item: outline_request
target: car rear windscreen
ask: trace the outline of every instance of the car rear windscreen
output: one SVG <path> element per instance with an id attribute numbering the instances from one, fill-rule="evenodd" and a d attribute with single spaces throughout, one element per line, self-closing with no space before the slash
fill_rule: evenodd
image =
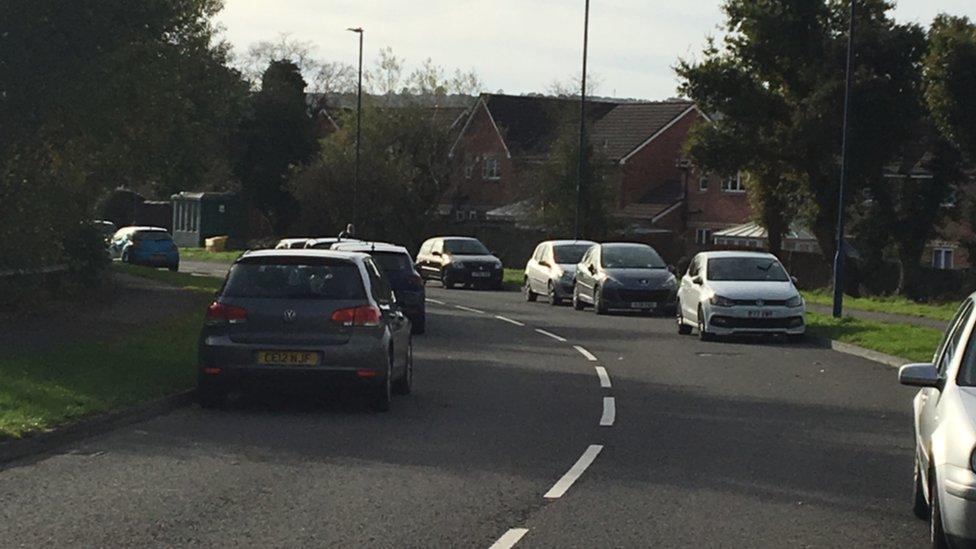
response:
<path id="1" fill-rule="evenodd" d="M 784 282 L 789 281 L 789 277 L 780 263 L 774 259 L 758 257 L 732 257 L 728 258 L 713 258 L 708 260 L 707 269 L 707 276 L 709 280 L 716 281 L 769 281 Z"/>
<path id="2" fill-rule="evenodd" d="M 338 300 L 365 300 L 365 291 L 358 265 L 348 261 L 319 258 L 293 258 L 267 257 L 241 261 L 233 266 L 228 276 L 222 295 L 226 297 L 241 298 Z"/>
<path id="3" fill-rule="evenodd" d="M 593 245 L 589 244 L 568 244 L 564 245 L 558 245 L 554 246 L 553 251 L 554 259 L 557 264 L 576 264 L 580 262 L 583 256 L 589 249 Z"/>
<path id="4" fill-rule="evenodd" d="M 132 236 L 132 240 L 153 241 L 163 241 L 172 240 L 172 236 L 163 231 L 135 231 Z"/>
<path id="5" fill-rule="evenodd" d="M 413 271 L 413 264 L 411 258 L 406 254 L 398 252 L 369 252 L 377 265 L 386 272 L 403 271 Z"/>

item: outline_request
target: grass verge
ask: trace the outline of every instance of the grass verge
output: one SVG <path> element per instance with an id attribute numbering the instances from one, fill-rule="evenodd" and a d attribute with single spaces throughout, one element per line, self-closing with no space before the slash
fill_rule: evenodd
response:
<path id="1" fill-rule="evenodd" d="M 180 248 L 180 256 L 181 260 L 202 261 L 215 262 L 230 263 L 236 260 L 244 251 L 209 252 L 204 248 Z"/>
<path id="2" fill-rule="evenodd" d="M 149 279 L 190 291 L 204 292 L 212 294 L 220 289 L 223 282 L 222 278 L 198 276 L 187 273 L 171 272 L 165 269 L 160 269 L 131 265 L 118 262 L 114 262 L 112 268 L 117 271 L 129 275 Z"/>
<path id="3" fill-rule="evenodd" d="M 861 320 L 848 317 L 834 320 L 831 316 L 808 312 L 806 318 L 809 335 L 840 341 L 856 345 L 861 347 L 913 361 L 926 362 L 930 360 L 943 335 L 939 330 L 902 324 L 893 324 Z"/>
<path id="4" fill-rule="evenodd" d="M 917 303 L 902 297 L 880 297 L 856 298 L 845 295 L 844 304 L 846 308 L 865 311 L 912 316 L 946 321 L 951 320 L 958 307 L 958 303 L 932 304 Z M 833 304 L 833 294 L 825 290 L 803 291 L 804 299 L 810 303 L 828 306 Z"/>
<path id="5" fill-rule="evenodd" d="M 195 379 L 196 343 L 203 320 L 201 312 L 197 310 L 161 324 L 147 327 L 111 341 L 88 341 L 72 342 L 41 353 L 23 353 L 0 357 L 0 439 L 20 437 L 29 432 L 43 431 L 95 413 L 103 412 L 170 395 L 192 387 Z M 206 297 L 201 296 L 199 309 L 205 308 Z"/>
<path id="6" fill-rule="evenodd" d="M 505 268 L 503 275 L 503 288 L 510 290 L 520 290 L 524 281 L 524 270 L 520 269 L 513 269 Z"/>

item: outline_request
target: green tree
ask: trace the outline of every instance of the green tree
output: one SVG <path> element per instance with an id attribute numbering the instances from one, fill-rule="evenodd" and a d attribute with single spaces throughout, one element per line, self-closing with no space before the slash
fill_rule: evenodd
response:
<path id="1" fill-rule="evenodd" d="M 738 169 L 756 174 L 758 202 L 772 206 L 759 220 L 786 228 L 790 219 L 773 216 L 778 204 L 789 204 L 797 193 L 803 198 L 802 211 L 828 262 L 834 255 L 839 175 L 839 165 L 849 2 L 840 0 L 812 0 L 806 3 L 787 0 L 726 0 L 723 5 L 728 31 L 720 46 L 713 42 L 705 50 L 701 60 L 680 60 L 676 69 L 681 81 L 680 90 L 707 112 L 718 114 L 712 128 L 696 132 L 697 145 L 711 154 L 696 154 L 696 144 L 691 149 L 696 161 L 705 166 L 722 153 L 738 160 Z M 924 32 L 916 25 L 898 25 L 890 15 L 891 3 L 883 0 L 866 0 L 859 3 L 855 87 L 851 129 L 850 196 L 881 175 L 883 167 L 911 136 L 912 125 L 903 121 L 917 119 L 919 66 L 925 45 Z"/>
<path id="2" fill-rule="evenodd" d="M 976 25 L 967 18 L 941 15 L 934 20 L 929 32 L 929 49 L 925 59 L 924 71 L 925 83 L 925 99 L 936 123 L 944 135 L 969 157 L 970 163 L 976 159 L 976 75 Z"/>
<path id="3" fill-rule="evenodd" d="M 577 185 L 579 169 L 579 137 L 571 123 L 561 125 L 564 129 L 553 144 L 548 161 L 541 164 L 531 173 L 530 178 L 534 192 L 533 200 L 539 222 L 550 234 L 573 235 L 575 230 L 577 199 Z M 616 173 L 610 160 L 596 152 L 592 144 L 587 144 L 585 151 L 586 159 L 582 182 L 582 196 L 580 214 L 580 232 L 583 238 L 600 239 L 610 236 L 618 228 L 612 215 L 617 186 Z"/>
<path id="4" fill-rule="evenodd" d="M 298 211 L 297 204 L 287 185 L 290 173 L 310 161 L 317 148 L 314 132 L 314 122 L 310 116 L 304 92 L 306 85 L 299 68 L 295 63 L 285 60 L 272 61 L 263 75 L 261 90 L 251 97 L 251 111 L 245 119 L 242 132 L 243 154 L 237 170 L 244 196 L 248 203 L 263 215 L 275 234 L 282 234 L 296 218 Z"/>

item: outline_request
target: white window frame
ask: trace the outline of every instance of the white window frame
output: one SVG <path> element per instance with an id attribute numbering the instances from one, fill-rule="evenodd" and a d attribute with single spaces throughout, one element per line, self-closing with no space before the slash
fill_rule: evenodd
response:
<path id="1" fill-rule="evenodd" d="M 742 173 L 738 173 L 733 177 L 727 177 L 722 180 L 722 191 L 726 193 L 738 194 L 746 192 L 746 190 L 742 180 Z"/>
<path id="2" fill-rule="evenodd" d="M 497 181 L 501 179 L 501 164 L 499 159 L 495 156 L 485 156 L 483 160 L 483 165 L 482 176 L 485 181 Z"/>
<path id="3" fill-rule="evenodd" d="M 697 245 L 709 245 L 713 235 L 712 229 L 704 228 L 697 228 L 696 233 L 695 240 Z"/>
<path id="4" fill-rule="evenodd" d="M 932 254 L 932 267 L 937 270 L 954 270 L 954 249 L 945 247 L 934 248 Z"/>
<path id="5" fill-rule="evenodd" d="M 461 222 L 465 221 L 465 214 L 463 210 L 459 208 L 459 209 L 456 210 L 456 218 L 455 218 L 457 222 Z"/>
<path id="6" fill-rule="evenodd" d="M 473 221 L 477 221 L 478 219 L 478 212 L 475 210 L 470 210 L 468 214 L 468 220 Z"/>
<path id="7" fill-rule="evenodd" d="M 699 178 L 698 187 L 699 192 L 707 192 L 709 188 L 709 177 L 703 176 Z"/>
<path id="8" fill-rule="evenodd" d="M 474 167 L 473 163 L 467 163 L 464 167 L 464 175 L 465 179 L 471 179 L 473 175 Z"/>

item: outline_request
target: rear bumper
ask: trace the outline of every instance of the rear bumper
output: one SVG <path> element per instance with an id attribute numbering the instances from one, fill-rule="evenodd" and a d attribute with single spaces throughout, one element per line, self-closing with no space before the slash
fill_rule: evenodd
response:
<path id="1" fill-rule="evenodd" d="M 157 254 L 146 252 L 130 252 L 129 257 L 130 263 L 147 266 L 170 266 L 179 265 L 180 259 L 178 252 L 174 252 Z"/>

